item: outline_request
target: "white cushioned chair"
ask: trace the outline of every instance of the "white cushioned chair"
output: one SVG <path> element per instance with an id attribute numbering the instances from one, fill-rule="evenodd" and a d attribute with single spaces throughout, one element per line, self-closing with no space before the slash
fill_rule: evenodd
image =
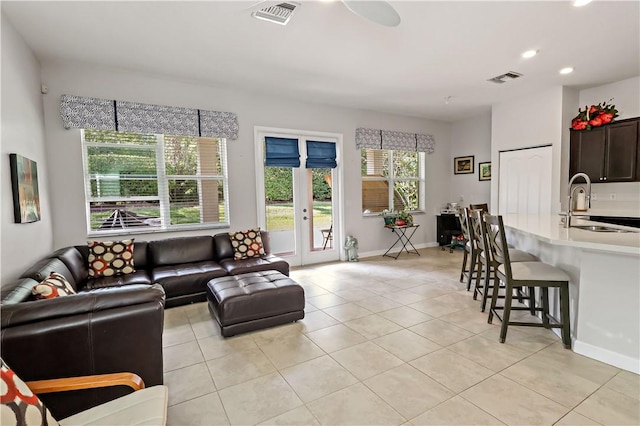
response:
<path id="1" fill-rule="evenodd" d="M 168 388 L 164 386 L 154 386 L 146 389 L 141 378 L 133 373 L 119 373 L 26 382 L 23 381 L 0 359 L 3 393 L 0 408 L 0 423 L 4 426 L 20 424 L 81 425 L 166 425 L 168 397 Z M 129 386 L 134 392 L 63 419 L 56 422 L 36 394 L 123 385 Z"/>

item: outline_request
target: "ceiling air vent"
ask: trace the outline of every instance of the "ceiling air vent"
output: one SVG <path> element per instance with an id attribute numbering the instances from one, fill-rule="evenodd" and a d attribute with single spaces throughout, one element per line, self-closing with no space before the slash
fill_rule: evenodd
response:
<path id="1" fill-rule="evenodd" d="M 522 76 L 523 75 L 516 72 L 511 71 L 506 73 L 492 78 L 487 80 L 487 81 L 495 83 L 500 84 L 516 79 Z"/>
<path id="2" fill-rule="evenodd" d="M 252 13 L 253 17 L 282 25 L 286 25 L 292 17 L 294 10 L 301 4 L 293 2 L 285 2 L 275 5 L 269 6 Z"/>

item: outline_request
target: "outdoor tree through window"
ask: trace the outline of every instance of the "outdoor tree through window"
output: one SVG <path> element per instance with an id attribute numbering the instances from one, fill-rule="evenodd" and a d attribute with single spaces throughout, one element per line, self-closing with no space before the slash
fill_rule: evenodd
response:
<path id="1" fill-rule="evenodd" d="M 363 214 L 378 214 L 384 210 L 395 211 L 416 211 L 423 210 L 424 172 L 420 165 L 424 163 L 424 153 L 410 151 L 361 149 L 362 202 Z"/>
<path id="2" fill-rule="evenodd" d="M 224 139 L 86 130 L 83 133 L 83 146 L 85 150 L 85 177 L 89 233 L 137 229 L 141 231 L 157 229 L 167 230 L 175 228 L 224 225 L 228 224 L 228 212 L 225 195 L 227 183 L 226 172 L 226 148 Z"/>

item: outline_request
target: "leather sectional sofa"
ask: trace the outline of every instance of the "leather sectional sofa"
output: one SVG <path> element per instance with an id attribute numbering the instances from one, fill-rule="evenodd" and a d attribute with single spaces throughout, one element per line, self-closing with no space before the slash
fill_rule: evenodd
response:
<path id="1" fill-rule="evenodd" d="M 228 233 L 211 236 L 195 236 L 134 243 L 134 274 L 88 279 L 88 246 L 76 246 L 59 249 L 24 272 L 16 282 L 3 284 L 1 288 L 0 349 L 2 358 L 27 381 L 118 372 L 132 372 L 138 374 L 148 387 L 163 383 L 162 339 L 164 308 L 206 300 L 206 285 L 213 278 L 259 271 L 274 270 L 289 275 L 288 262 L 271 254 L 268 233 L 262 232 L 262 238 L 266 256 L 234 261 L 234 253 Z M 127 390 L 119 386 L 104 389 L 43 395 L 43 399 L 55 417 L 62 418 L 125 394 Z M 52 272 L 62 273 L 78 294 L 47 300 L 32 300 L 31 288 L 46 277 Z"/>

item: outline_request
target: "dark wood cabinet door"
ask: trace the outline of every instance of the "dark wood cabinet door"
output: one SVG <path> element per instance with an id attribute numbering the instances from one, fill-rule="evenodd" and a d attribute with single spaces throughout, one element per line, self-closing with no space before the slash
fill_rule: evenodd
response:
<path id="1" fill-rule="evenodd" d="M 579 172 L 586 173 L 593 183 L 604 181 L 605 138 L 606 134 L 604 128 L 595 128 L 597 129 L 578 131 L 571 131 L 570 142 L 570 177 Z"/>
<path id="2" fill-rule="evenodd" d="M 638 121 L 634 121 L 608 125 L 606 128 L 607 134 L 607 147 L 604 176 L 607 182 L 633 181 L 637 178 L 636 173 L 636 168 L 638 144 Z"/>

